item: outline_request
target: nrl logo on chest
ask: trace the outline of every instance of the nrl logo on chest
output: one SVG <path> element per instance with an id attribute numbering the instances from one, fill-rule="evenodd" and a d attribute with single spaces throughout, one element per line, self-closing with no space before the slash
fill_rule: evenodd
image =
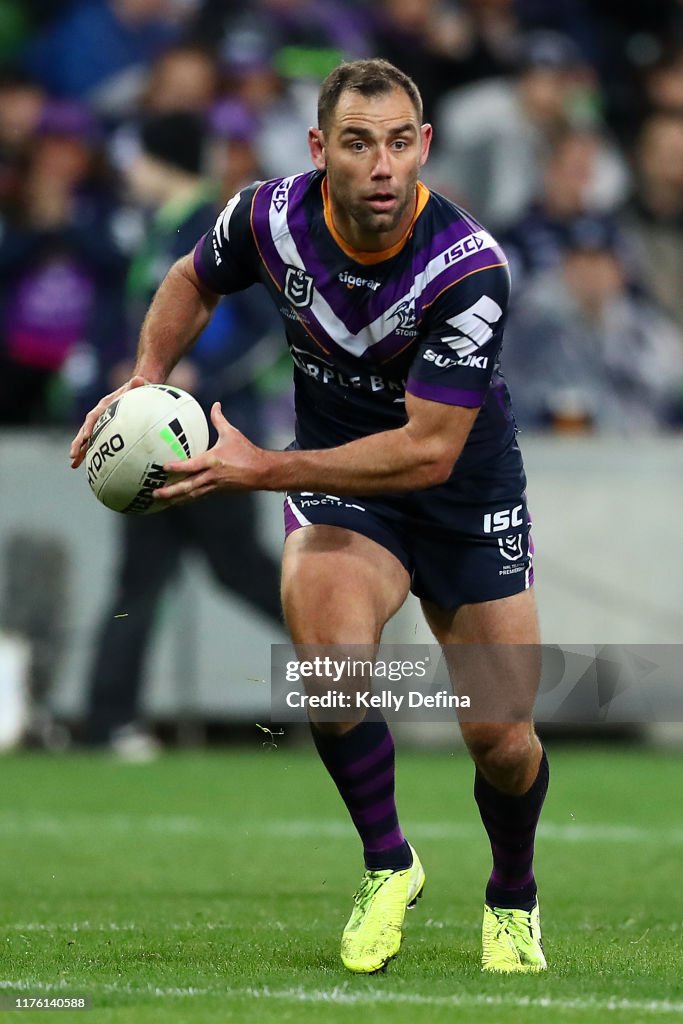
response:
<path id="1" fill-rule="evenodd" d="M 291 266 L 287 266 L 283 292 L 288 301 L 295 307 L 299 309 L 310 307 L 313 297 L 314 280 L 312 276 L 301 269 Z"/>

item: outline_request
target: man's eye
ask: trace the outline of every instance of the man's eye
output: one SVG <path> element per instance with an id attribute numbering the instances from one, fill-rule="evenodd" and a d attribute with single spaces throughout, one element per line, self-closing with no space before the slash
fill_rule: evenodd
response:
<path id="1" fill-rule="evenodd" d="M 351 145 L 352 150 L 356 152 L 362 152 L 366 148 L 364 143 L 361 141 L 353 141 Z"/>
<path id="2" fill-rule="evenodd" d="M 408 144 L 406 140 L 396 140 L 394 144 L 394 148 L 400 151 L 406 149 Z"/>

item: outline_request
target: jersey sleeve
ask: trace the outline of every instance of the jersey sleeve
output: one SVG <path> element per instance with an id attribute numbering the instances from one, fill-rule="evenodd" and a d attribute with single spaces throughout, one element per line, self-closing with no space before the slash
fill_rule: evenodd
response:
<path id="1" fill-rule="evenodd" d="M 258 253 L 251 226 L 251 210 L 253 197 L 260 183 L 255 183 L 234 195 L 219 215 L 213 228 L 200 238 L 195 247 L 193 260 L 196 273 L 200 280 L 212 291 L 219 294 L 228 294 L 245 289 L 260 279 Z"/>
<path id="2" fill-rule="evenodd" d="M 475 408 L 483 404 L 497 363 L 509 301 L 510 283 L 508 268 L 506 264 L 477 271 L 445 288 L 424 313 L 420 341 L 408 375 L 406 391 L 417 397 L 446 404 Z"/>

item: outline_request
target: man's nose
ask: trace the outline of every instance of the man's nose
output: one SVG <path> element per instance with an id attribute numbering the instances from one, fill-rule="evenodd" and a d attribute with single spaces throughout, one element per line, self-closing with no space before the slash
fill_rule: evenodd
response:
<path id="1" fill-rule="evenodd" d="M 392 176 L 392 171 L 388 151 L 386 147 L 379 147 L 377 154 L 375 163 L 372 174 L 373 178 L 388 178 Z"/>

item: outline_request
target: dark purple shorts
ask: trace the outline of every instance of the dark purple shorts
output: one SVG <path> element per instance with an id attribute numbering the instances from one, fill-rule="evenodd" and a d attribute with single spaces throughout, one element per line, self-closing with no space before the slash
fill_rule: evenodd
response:
<path id="1" fill-rule="evenodd" d="M 285 535 L 305 526 L 321 524 L 343 527 L 368 537 L 394 554 L 411 575 L 411 592 L 443 609 L 453 609 L 465 604 L 484 602 L 511 596 L 533 586 L 533 543 L 530 531 L 531 525 L 524 494 L 502 501 L 463 505 L 453 512 L 447 525 L 422 518 L 411 506 L 410 498 L 353 498 L 299 491 L 284 497 Z"/>

